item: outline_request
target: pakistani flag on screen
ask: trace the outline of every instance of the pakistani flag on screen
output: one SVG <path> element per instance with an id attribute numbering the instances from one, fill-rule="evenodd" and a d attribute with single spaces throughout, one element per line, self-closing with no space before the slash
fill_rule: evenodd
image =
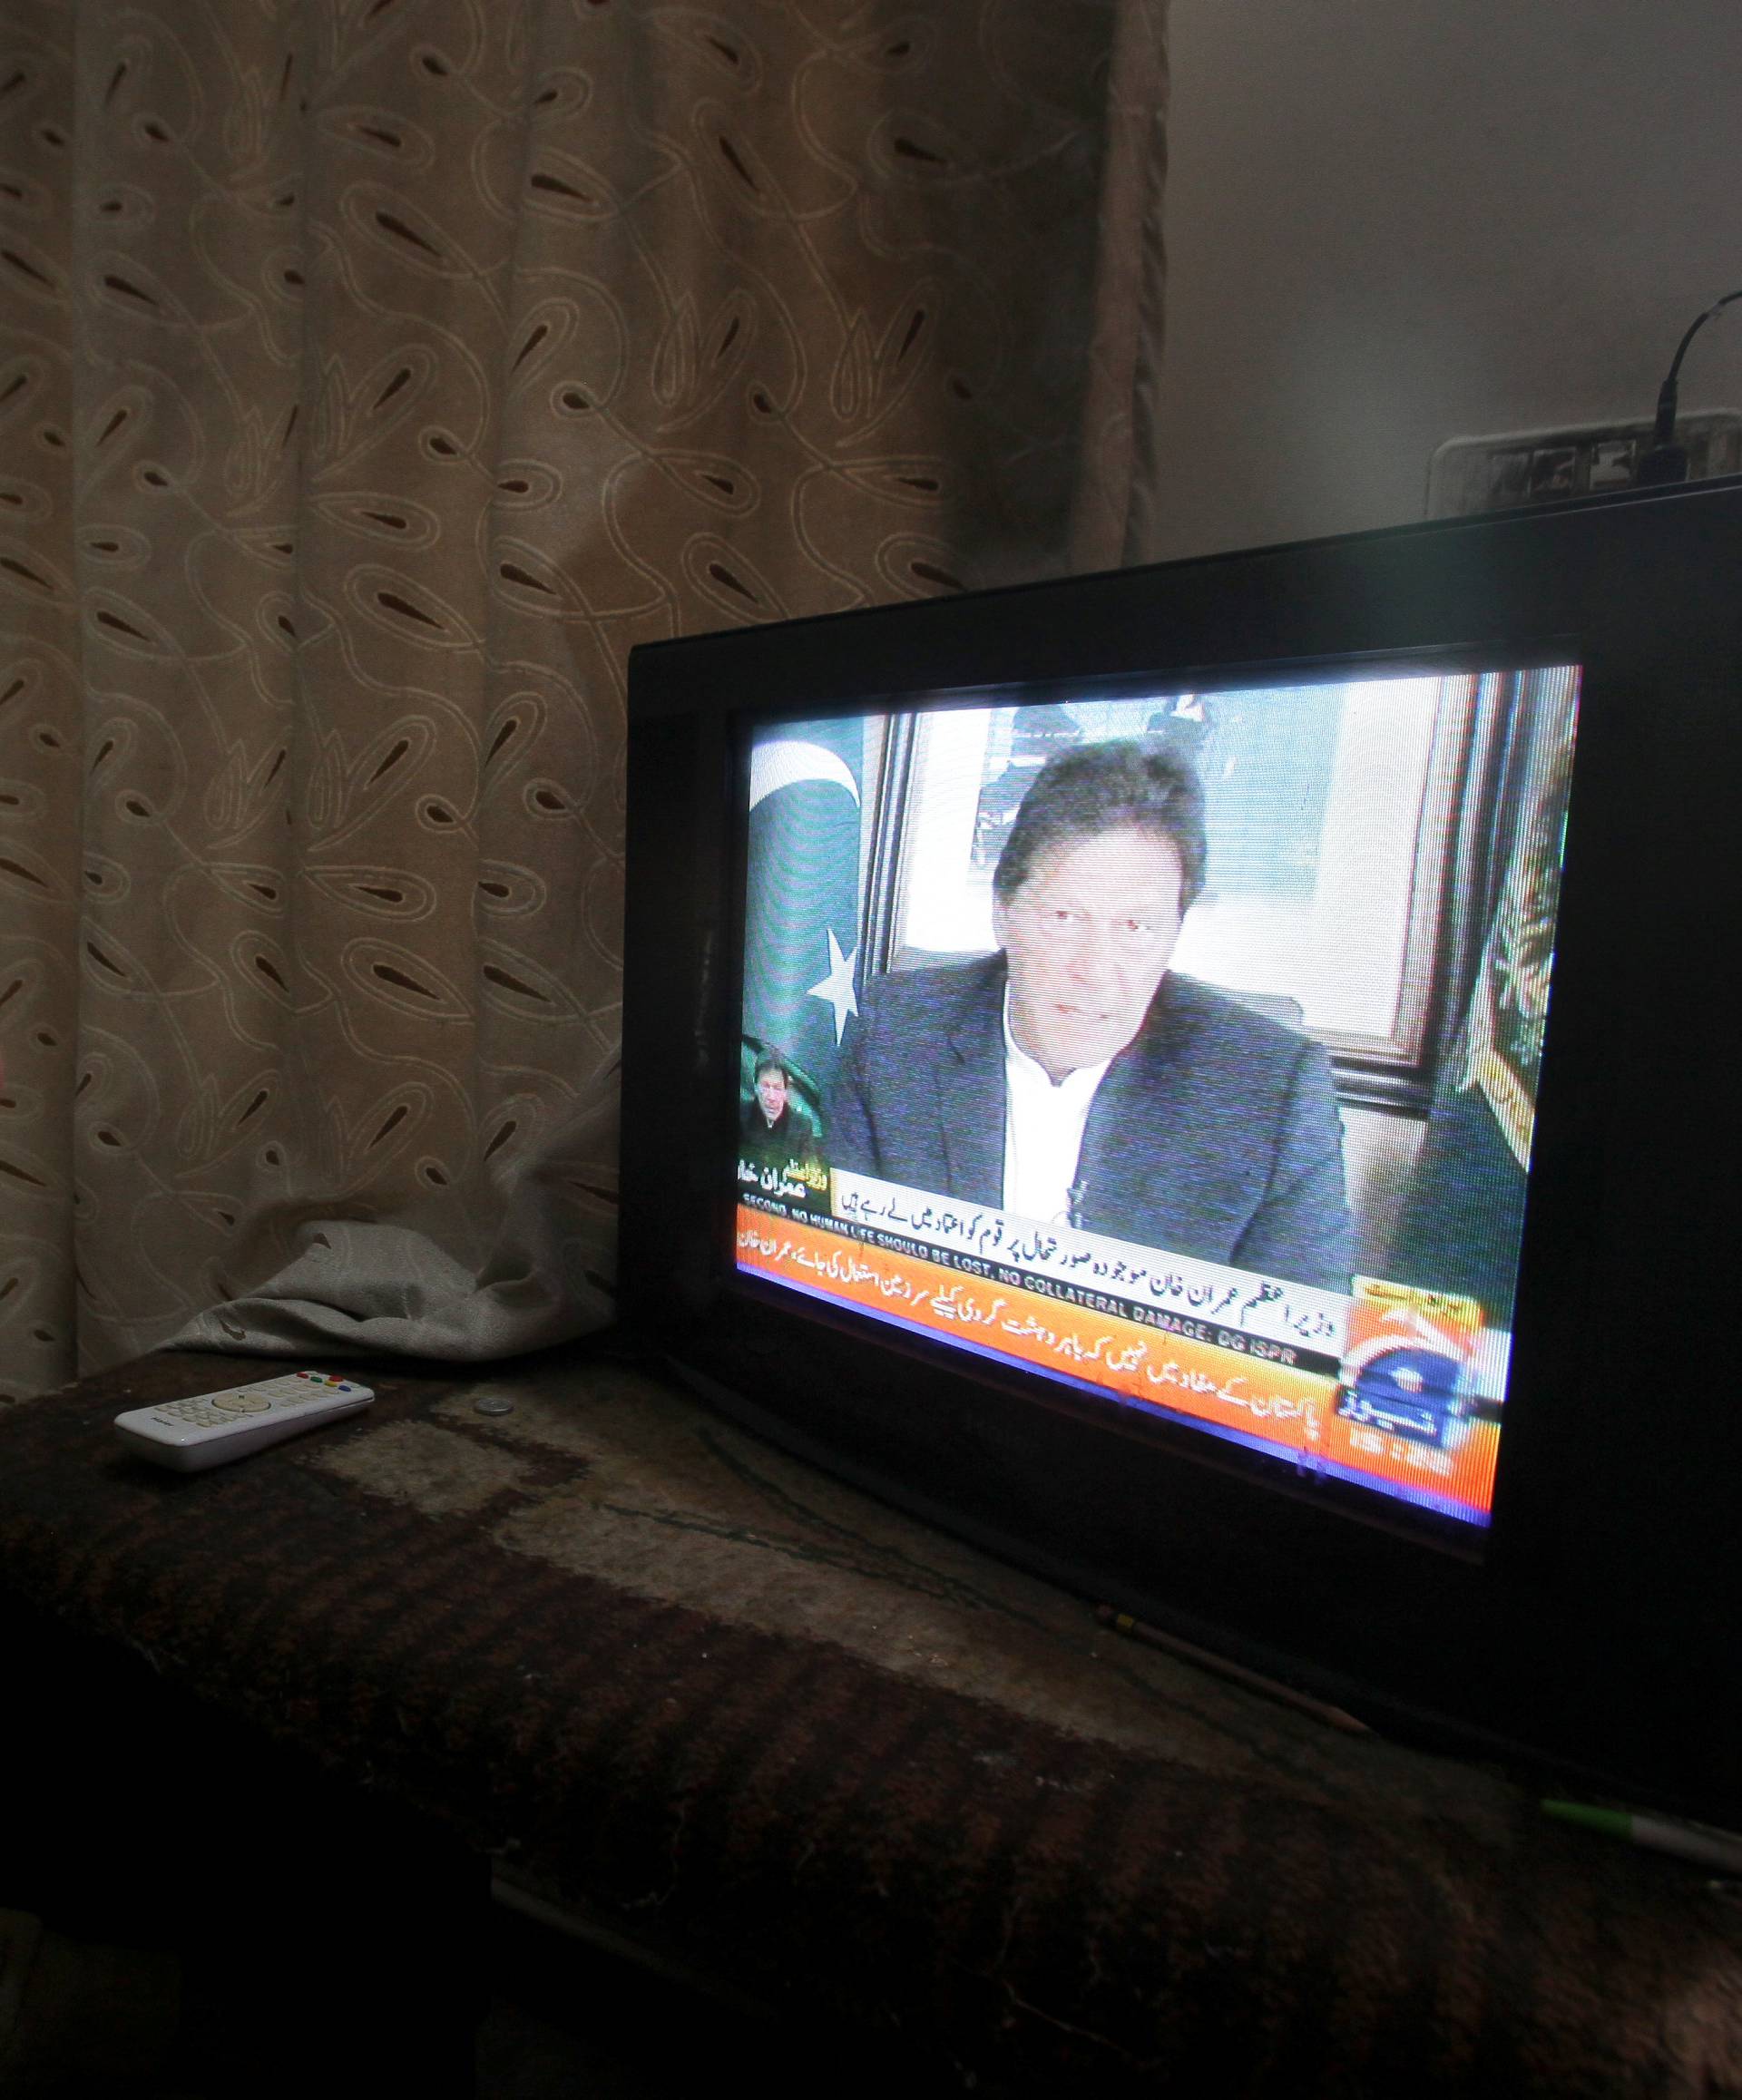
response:
<path id="1" fill-rule="evenodd" d="M 859 941 L 858 882 L 862 813 L 863 728 L 856 719 L 778 725 L 761 732 L 751 748 L 743 1033 L 793 1060 L 801 1089 L 807 1079 L 820 1097 L 831 1078 L 845 1028 L 856 1011 Z"/>

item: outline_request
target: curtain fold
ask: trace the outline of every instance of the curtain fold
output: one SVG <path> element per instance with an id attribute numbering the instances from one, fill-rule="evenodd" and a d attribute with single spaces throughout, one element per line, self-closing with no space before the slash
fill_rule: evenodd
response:
<path id="1" fill-rule="evenodd" d="M 952 8 L 730 0 L 705 8 L 614 0 L 12 0 L 0 32 L 0 1395 L 31 1392 L 188 1332 L 491 1353 L 553 1340 L 607 1316 L 613 1251 L 624 659 L 639 640 L 1117 562 L 1139 544 L 1151 476 L 1143 407 L 1159 345 L 1164 0 L 981 0 Z"/>

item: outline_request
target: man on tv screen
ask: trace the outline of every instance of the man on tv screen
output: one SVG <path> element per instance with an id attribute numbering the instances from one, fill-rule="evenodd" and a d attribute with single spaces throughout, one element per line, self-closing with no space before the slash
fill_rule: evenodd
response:
<path id="1" fill-rule="evenodd" d="M 783 1168 L 791 1161 L 813 1157 L 817 1148 L 816 1134 L 794 1092 L 788 1063 L 778 1052 L 766 1052 L 755 1063 L 752 1099 L 740 1110 L 739 1153 L 758 1164 Z"/>
<path id="2" fill-rule="evenodd" d="M 1337 1112 L 1328 1059 L 1315 1041 L 1169 967 L 1186 913 L 1203 887 L 1206 855 L 1202 788 L 1189 763 L 1139 741 L 1097 743 L 1060 753 L 1042 768 L 1018 810 L 993 877 L 997 953 L 969 963 L 891 973 L 867 986 L 831 1085 L 824 1124 L 830 1167 L 1172 1253 L 1344 1292 L 1349 1288 L 1351 1233 Z"/>

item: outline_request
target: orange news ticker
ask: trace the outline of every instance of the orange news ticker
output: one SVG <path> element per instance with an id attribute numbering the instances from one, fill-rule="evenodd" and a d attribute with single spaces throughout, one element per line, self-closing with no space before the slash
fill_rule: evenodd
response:
<path id="1" fill-rule="evenodd" d="M 1335 1413 L 1335 1378 L 1070 1304 L 1037 1291 L 968 1274 L 899 1252 L 876 1247 L 831 1231 L 739 1206 L 736 1253 L 742 1266 L 1006 1355 L 1099 1385 L 1163 1411 L 1237 1429 L 1290 1454 L 1301 1453 L 1395 1485 L 1431 1490 L 1483 1516 L 1491 1509 L 1499 1431 L 1492 1422 L 1472 1423 L 1459 1450 L 1448 1451 L 1346 1421 Z"/>

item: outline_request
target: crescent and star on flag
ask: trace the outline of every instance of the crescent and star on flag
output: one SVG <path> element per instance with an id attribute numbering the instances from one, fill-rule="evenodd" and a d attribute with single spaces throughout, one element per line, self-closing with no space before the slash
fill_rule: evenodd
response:
<path id="1" fill-rule="evenodd" d="M 752 811 L 762 799 L 782 788 L 811 781 L 843 787 L 859 806 L 860 791 L 849 767 L 839 755 L 823 746 L 799 740 L 782 740 L 758 744 L 751 754 L 749 805 Z M 833 927 L 827 928 L 829 971 L 818 983 L 809 988 L 807 995 L 822 1000 L 832 1007 L 837 1047 L 842 1039 L 847 1017 L 858 1013 L 853 979 L 858 947 L 843 952 Z"/>

